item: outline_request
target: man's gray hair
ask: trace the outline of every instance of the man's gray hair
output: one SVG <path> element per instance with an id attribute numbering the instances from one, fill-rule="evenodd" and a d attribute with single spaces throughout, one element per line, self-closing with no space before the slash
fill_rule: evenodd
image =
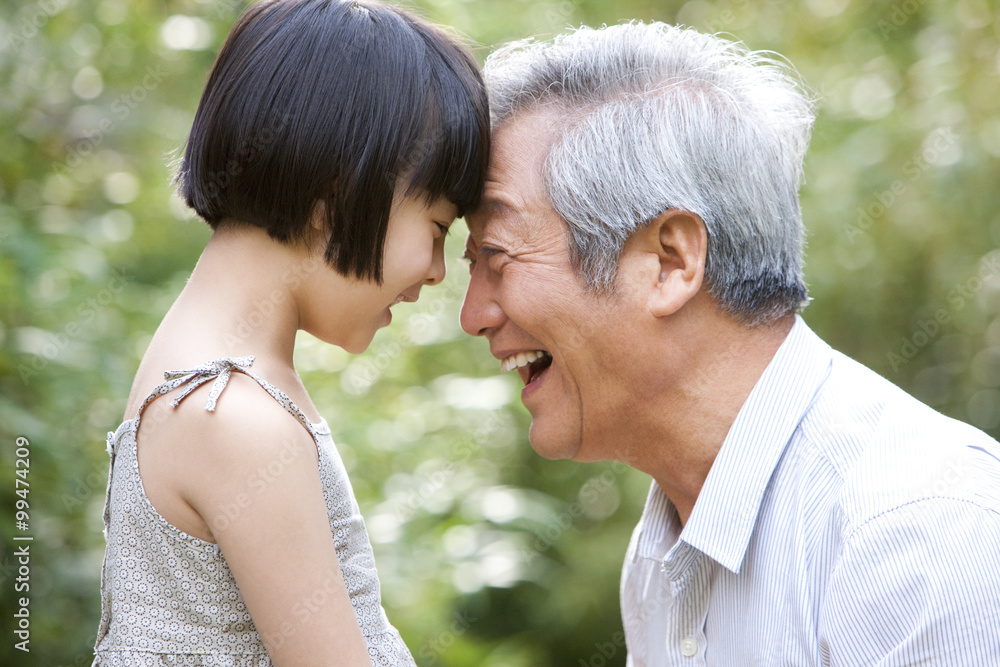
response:
<path id="1" fill-rule="evenodd" d="M 811 101 L 791 66 L 767 53 L 750 51 L 740 43 L 664 24 L 634 22 L 598 29 L 583 27 L 547 43 L 520 41 L 501 48 L 487 59 L 485 71 L 494 129 L 515 114 L 550 108 L 558 112 L 553 144 L 544 166 L 546 187 L 554 209 L 570 226 L 572 258 L 591 290 L 612 292 L 623 246 L 629 235 L 669 209 L 682 209 L 699 215 L 708 231 L 706 280 L 709 291 L 723 308 L 749 324 L 763 323 L 799 310 L 808 301 L 802 275 L 803 228 L 797 192 L 814 115 Z"/>

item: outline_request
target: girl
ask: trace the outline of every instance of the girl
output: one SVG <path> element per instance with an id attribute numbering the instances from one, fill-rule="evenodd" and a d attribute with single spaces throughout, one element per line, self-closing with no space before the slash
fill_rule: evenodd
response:
<path id="1" fill-rule="evenodd" d="M 392 305 L 417 299 L 422 287 L 443 280 L 443 239 L 452 220 L 478 203 L 485 176 L 489 136 L 487 100 L 474 60 L 443 32 L 402 11 L 370 0 L 263 0 L 241 15 L 219 54 L 200 103 L 178 173 L 179 193 L 215 231 L 187 284 L 158 329 L 137 372 L 124 423 L 107 440 L 112 461 L 105 515 L 107 548 L 102 578 L 102 612 L 94 665 L 225 665 L 229 666 L 412 665 L 413 659 L 384 614 L 370 545 L 349 481 L 326 426 L 292 366 L 294 339 L 299 328 L 355 354 L 365 350 L 377 329 L 390 323 Z"/>

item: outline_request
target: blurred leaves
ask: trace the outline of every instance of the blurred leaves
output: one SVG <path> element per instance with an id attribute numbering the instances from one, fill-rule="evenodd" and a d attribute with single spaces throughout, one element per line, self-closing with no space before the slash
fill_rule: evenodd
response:
<path id="1" fill-rule="evenodd" d="M 3 664 L 88 665 L 99 615 L 99 577 L 103 546 L 100 517 L 106 477 L 105 433 L 118 425 L 141 352 L 198 258 L 209 231 L 172 196 L 170 162 L 186 135 L 214 54 L 243 3 L 199 1 L 45 0 L 0 5 L 0 390 L 0 460 L 12 472 L 16 435 L 31 443 L 31 654 L 15 653 L 8 639 L 0 650 Z M 1000 275 L 994 250 L 1000 243 L 1000 23 L 995 2 L 973 0 L 955 2 L 814 0 L 793 4 L 771 1 L 426 0 L 408 6 L 466 36 L 481 59 L 503 41 L 627 19 L 664 20 L 734 35 L 754 47 L 786 55 L 821 100 L 801 198 L 809 234 L 807 277 L 814 301 L 804 316 L 827 341 L 949 415 L 1000 434 Z M 456 260 L 444 285 L 430 291 L 377 337 L 368 353 L 355 357 L 301 335 L 295 358 L 303 378 L 334 431 L 374 540 L 387 610 L 421 665 L 624 665 L 617 592 L 621 559 L 648 489 L 648 477 L 610 465 L 544 461 L 529 449 L 516 378 L 501 375 L 485 344 L 462 335 L 457 316 L 468 275 Z M 10 477 L 0 487 L 4 543 L 0 558 L 0 600 L 13 610 L 13 484 Z M 450 258 L 459 256 L 465 232 L 457 225 L 447 246 Z M 0 625 L 12 638 L 9 614 Z"/>

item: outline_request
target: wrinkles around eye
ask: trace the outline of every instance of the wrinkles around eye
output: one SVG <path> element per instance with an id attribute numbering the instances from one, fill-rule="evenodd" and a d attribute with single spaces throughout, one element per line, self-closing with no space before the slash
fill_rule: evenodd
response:
<path id="1" fill-rule="evenodd" d="M 492 246 L 486 246 L 484 245 L 479 248 L 477 255 L 477 259 L 484 259 L 488 261 L 491 258 L 506 253 L 502 250 Z"/>
<path id="2" fill-rule="evenodd" d="M 481 246 L 478 251 L 475 260 L 480 260 L 486 262 L 489 267 L 492 271 L 499 272 L 506 262 L 502 259 L 510 257 L 509 253 L 496 247 L 490 246 Z"/>

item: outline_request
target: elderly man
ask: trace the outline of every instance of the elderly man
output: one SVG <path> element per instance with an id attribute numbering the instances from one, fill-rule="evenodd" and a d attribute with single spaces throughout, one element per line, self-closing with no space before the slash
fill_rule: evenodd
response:
<path id="1" fill-rule="evenodd" d="M 595 30 L 583 28 L 547 44 L 519 43 L 502 49 L 487 62 L 495 141 L 484 202 L 469 218 L 471 282 L 462 313 L 463 329 L 486 338 L 503 371 L 516 370 L 523 381 L 522 401 L 531 414 L 530 444 L 542 457 L 621 461 L 653 476 L 652 488 L 623 565 L 621 600 L 631 665 L 1000 665 L 1000 446 L 981 431 L 946 418 L 823 343 L 797 314 L 808 299 L 801 272 L 802 228 L 797 189 L 814 113 L 787 66 L 725 40 L 661 24 L 632 24 Z"/>

